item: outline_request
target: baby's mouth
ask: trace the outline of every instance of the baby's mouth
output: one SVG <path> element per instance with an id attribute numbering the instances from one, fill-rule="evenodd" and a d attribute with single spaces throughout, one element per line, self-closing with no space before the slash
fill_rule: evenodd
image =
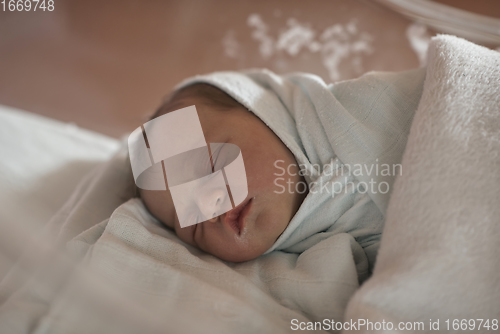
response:
<path id="1" fill-rule="evenodd" d="M 253 198 L 249 198 L 233 209 L 225 213 L 223 217 L 222 216 L 223 223 L 227 225 L 234 230 L 237 235 L 241 235 L 241 233 L 245 227 L 245 220 L 252 206 Z"/>

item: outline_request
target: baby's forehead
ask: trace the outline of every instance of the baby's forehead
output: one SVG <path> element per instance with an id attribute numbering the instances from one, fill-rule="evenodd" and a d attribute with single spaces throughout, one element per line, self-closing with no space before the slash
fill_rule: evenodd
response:
<path id="1" fill-rule="evenodd" d="M 243 107 L 238 101 L 221 89 L 213 85 L 206 83 L 195 83 L 193 84 L 179 88 L 166 97 L 159 110 L 157 110 L 163 114 L 169 112 L 191 105 L 198 103 L 209 106 L 216 107 L 220 109 L 227 109 Z"/>
<path id="2" fill-rule="evenodd" d="M 152 119 L 157 118 L 164 115 L 183 108 L 193 105 L 196 106 L 203 102 L 199 98 L 193 97 L 183 97 L 170 101 L 164 101 L 151 118 Z"/>

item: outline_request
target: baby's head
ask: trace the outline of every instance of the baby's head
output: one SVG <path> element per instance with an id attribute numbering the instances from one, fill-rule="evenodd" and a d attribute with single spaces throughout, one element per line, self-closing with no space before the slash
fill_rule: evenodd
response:
<path id="1" fill-rule="evenodd" d="M 175 231 L 181 240 L 227 261 L 240 262 L 253 259 L 261 255 L 271 248 L 277 239 L 286 228 L 306 195 L 295 191 L 283 191 L 283 186 L 275 183 L 276 161 L 287 166 L 288 175 L 282 176 L 288 184 L 289 189 L 295 189 L 297 182 L 304 182 L 293 155 L 283 143 L 258 117 L 220 89 L 207 84 L 197 83 L 175 91 L 152 118 L 186 107 L 195 105 L 207 143 L 231 143 L 237 145 L 241 150 L 244 161 L 248 187 L 248 196 L 242 203 L 232 210 L 210 220 L 181 229 L 168 186 L 166 191 L 155 191 L 139 189 L 140 197 L 153 216 Z"/>

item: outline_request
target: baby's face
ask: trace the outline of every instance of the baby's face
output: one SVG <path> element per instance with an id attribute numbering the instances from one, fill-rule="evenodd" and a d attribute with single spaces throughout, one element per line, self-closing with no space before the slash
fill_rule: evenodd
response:
<path id="1" fill-rule="evenodd" d="M 196 106 L 207 143 L 233 143 L 241 149 L 246 172 L 248 187 L 248 195 L 245 201 L 234 209 L 220 216 L 204 222 L 184 228 L 180 227 L 170 192 L 166 191 L 156 191 L 140 190 L 141 196 L 146 206 L 155 217 L 174 230 L 182 241 L 197 247 L 226 261 L 239 262 L 253 259 L 261 255 L 270 248 L 285 229 L 301 204 L 307 192 L 303 193 L 283 191 L 283 185 L 288 181 L 287 189 L 296 189 L 295 184 L 305 180 L 299 175 L 294 156 L 274 133 L 258 118 L 251 112 L 242 107 L 224 110 L 209 106 L 193 98 L 185 98 L 178 109 L 192 105 Z M 276 174 L 282 171 L 276 168 L 275 162 L 280 160 L 279 166 L 290 166 L 288 175 L 278 177 L 286 179 L 275 183 Z"/>

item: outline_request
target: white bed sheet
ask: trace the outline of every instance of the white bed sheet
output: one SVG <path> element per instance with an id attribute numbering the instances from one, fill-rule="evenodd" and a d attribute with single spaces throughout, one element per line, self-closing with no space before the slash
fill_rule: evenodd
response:
<path id="1" fill-rule="evenodd" d="M 79 128 L 71 123 L 65 123 L 10 107 L 0 105 L 0 201 L 2 209 L 0 211 L 0 222 L 16 220 L 21 221 L 33 228 L 40 228 L 52 217 L 74 190 L 81 177 L 92 168 L 101 162 L 109 159 L 119 148 L 119 140 L 94 132 Z"/>
<path id="2" fill-rule="evenodd" d="M 118 140 L 87 130 L 79 128 L 75 124 L 61 122 L 28 112 L 5 106 L 0 106 L 0 231 L 13 223 L 21 225 L 34 231 L 40 231 L 43 227 L 69 197 L 84 174 L 101 162 L 109 159 L 119 146 Z M 0 280 L 14 263 L 18 254 L 0 251 Z"/>

